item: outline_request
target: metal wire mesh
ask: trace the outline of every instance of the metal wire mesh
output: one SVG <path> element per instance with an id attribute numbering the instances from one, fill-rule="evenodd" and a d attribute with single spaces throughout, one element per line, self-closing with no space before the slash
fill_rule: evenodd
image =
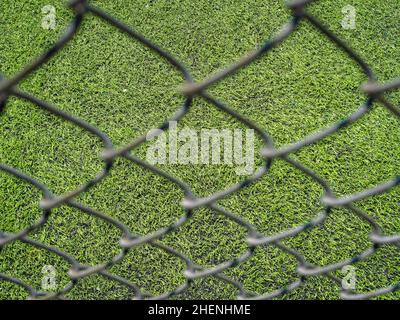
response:
<path id="1" fill-rule="evenodd" d="M 370 111 L 375 101 L 400 119 L 400 109 L 385 98 L 384 94 L 400 87 L 400 79 L 386 84 L 379 84 L 374 73 L 364 60 L 355 52 L 307 11 L 307 6 L 316 0 L 300 0 L 287 3 L 292 13 L 292 18 L 275 36 L 258 49 L 254 50 L 232 65 L 200 82 L 194 82 L 188 70 L 172 56 L 140 34 L 113 17 L 84 0 L 75 0 L 69 3 L 76 15 L 64 35 L 45 53 L 10 79 L 0 78 L 0 113 L 3 113 L 8 97 L 12 96 L 28 101 L 60 118 L 81 128 L 101 139 L 105 150 L 101 156 L 104 163 L 103 169 L 95 178 L 67 194 L 55 195 L 43 184 L 15 168 L 0 163 L 1 170 L 32 185 L 43 193 L 43 199 L 40 204 L 42 215 L 36 223 L 17 233 L 0 232 L 0 248 L 14 242 L 19 241 L 54 253 L 70 264 L 69 274 L 70 283 L 57 293 L 40 292 L 19 279 L 0 273 L 0 279 L 16 284 L 28 291 L 30 299 L 49 299 L 62 298 L 83 278 L 96 274 L 118 282 L 134 291 L 136 299 L 166 299 L 183 292 L 188 289 L 195 278 L 215 277 L 236 287 L 239 291 L 238 299 L 270 299 L 282 295 L 303 285 L 309 277 L 320 275 L 327 277 L 337 283 L 341 289 L 341 297 L 345 299 L 366 299 L 391 292 L 400 289 L 399 284 L 362 294 L 341 287 L 341 280 L 334 275 L 334 271 L 346 266 L 363 260 L 372 255 L 384 245 L 389 244 L 399 247 L 400 235 L 385 235 L 379 224 L 369 215 L 353 203 L 359 200 L 386 192 L 400 184 L 400 176 L 373 188 L 342 197 L 336 197 L 328 182 L 306 167 L 291 158 L 291 153 L 316 142 L 352 124 Z M 253 176 L 229 188 L 204 198 L 196 196 L 186 183 L 134 156 L 130 152 L 146 141 L 146 136 L 142 136 L 121 148 L 115 148 L 108 136 L 95 127 L 76 117 L 21 90 L 17 86 L 19 82 L 38 69 L 60 51 L 76 34 L 83 21 L 84 15 L 92 14 L 122 31 L 163 58 L 182 74 L 186 82 L 180 88 L 182 94 L 186 97 L 182 107 L 169 119 L 158 127 L 162 130 L 168 130 L 171 121 L 178 121 L 183 118 L 190 108 L 194 99 L 204 99 L 221 111 L 233 117 L 260 135 L 264 144 L 263 153 L 264 165 Z M 267 132 L 206 92 L 208 87 L 230 76 L 260 58 L 287 38 L 303 20 L 311 24 L 355 62 L 369 79 L 362 87 L 367 99 L 355 112 L 345 119 L 298 142 L 279 148 L 275 148 Z M 123 158 L 169 180 L 183 190 L 185 196 L 182 203 L 186 214 L 173 224 L 146 235 L 133 234 L 126 225 L 107 215 L 78 203 L 74 199 L 97 184 L 108 175 L 118 157 Z M 310 177 L 325 189 L 321 202 L 325 208 L 312 220 L 302 225 L 271 236 L 266 236 L 257 231 L 256 227 L 217 204 L 218 201 L 256 182 L 268 173 L 276 158 L 281 159 Z M 57 249 L 27 237 L 46 224 L 53 210 L 63 204 L 77 209 L 114 226 L 122 232 L 120 240 L 121 252 L 111 260 L 95 266 L 83 265 L 69 255 Z M 193 211 L 201 207 L 209 207 L 247 229 L 247 251 L 241 256 L 208 269 L 194 263 L 184 255 L 159 241 L 166 235 L 174 231 L 191 219 Z M 335 207 L 346 208 L 370 225 L 372 230 L 369 237 L 373 245 L 360 254 L 349 259 L 325 266 L 318 266 L 308 263 L 300 253 L 282 244 L 282 240 L 292 237 L 306 230 L 322 224 Z M 106 271 L 112 266 L 119 263 L 131 249 L 144 244 L 154 246 L 182 260 L 186 266 L 184 283 L 172 291 L 156 296 L 146 293 L 137 285 L 124 278 Z M 297 280 L 283 288 L 261 295 L 246 291 L 242 284 L 224 275 L 224 271 L 240 264 L 252 256 L 256 247 L 263 245 L 274 246 L 297 259 Z"/>

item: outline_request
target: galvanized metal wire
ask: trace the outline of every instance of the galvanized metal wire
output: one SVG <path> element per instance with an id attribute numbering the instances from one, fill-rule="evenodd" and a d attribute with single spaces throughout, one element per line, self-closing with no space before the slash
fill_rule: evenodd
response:
<path id="1" fill-rule="evenodd" d="M 64 194 L 54 194 L 44 185 L 34 178 L 6 164 L 0 164 L 0 170 L 28 183 L 42 192 L 43 196 L 40 206 L 42 216 L 36 223 L 17 233 L 0 232 L 0 249 L 17 241 L 51 252 L 65 260 L 71 266 L 68 275 L 71 283 L 56 293 L 41 292 L 19 279 L 0 273 L 0 280 L 13 283 L 28 291 L 30 299 L 50 299 L 63 298 L 83 278 L 96 274 L 115 281 L 127 287 L 135 293 L 134 299 L 167 299 L 188 289 L 195 278 L 214 277 L 238 288 L 238 299 L 270 299 L 282 295 L 303 285 L 309 277 L 320 275 L 327 277 L 339 285 L 342 299 L 368 299 L 400 289 L 400 283 L 371 292 L 361 293 L 342 288 L 340 279 L 335 276 L 333 272 L 345 266 L 361 261 L 374 254 L 384 245 L 388 244 L 396 246 L 400 245 L 400 234 L 384 234 L 383 229 L 371 216 L 356 206 L 355 202 L 390 190 L 400 184 L 400 175 L 373 188 L 338 198 L 327 181 L 311 170 L 292 158 L 291 154 L 353 124 L 368 113 L 376 102 L 400 119 L 400 109 L 385 98 L 384 93 L 400 88 L 400 79 L 384 84 L 379 83 L 373 71 L 364 60 L 343 41 L 308 12 L 307 6 L 316 0 L 301 0 L 288 3 L 293 16 L 274 37 L 230 66 L 200 82 L 194 82 L 188 69 L 173 56 L 130 27 L 85 0 L 72 0 L 69 5 L 76 13 L 66 32 L 50 49 L 10 79 L 0 78 L 0 114 L 4 113 L 8 98 L 12 96 L 29 102 L 72 124 L 98 137 L 103 143 L 104 151 L 101 155 L 104 164 L 97 176 L 71 192 Z M 110 138 L 94 126 L 73 115 L 66 112 L 19 89 L 18 84 L 52 58 L 75 36 L 85 16 L 91 14 L 96 16 L 130 36 L 134 40 L 156 53 L 174 67 L 186 79 L 179 90 L 186 100 L 170 119 L 159 125 L 159 129 L 168 130 L 171 121 L 178 121 L 186 115 L 195 99 L 203 99 L 256 132 L 265 144 L 262 153 L 264 165 L 249 178 L 224 190 L 203 198 L 194 194 L 187 183 L 132 155 L 131 151 L 146 142 L 145 135 L 120 148 L 115 148 Z M 300 21 L 307 21 L 351 58 L 368 78 L 368 82 L 361 87 L 366 97 L 364 103 L 345 119 L 299 141 L 277 149 L 267 132 L 208 93 L 208 88 L 234 74 L 262 57 L 296 31 Z M 123 158 L 169 180 L 183 191 L 184 197 L 181 204 L 186 214 L 170 225 L 149 234 L 135 234 L 123 223 L 103 213 L 78 203 L 74 199 L 100 182 L 109 174 L 117 158 Z M 321 202 L 324 208 L 315 218 L 301 225 L 274 235 L 267 236 L 259 232 L 255 226 L 217 204 L 218 201 L 255 183 L 267 173 L 278 157 L 310 177 L 325 189 Z M 112 225 L 121 231 L 120 252 L 109 261 L 96 265 L 83 265 L 73 257 L 60 250 L 29 238 L 30 235 L 46 224 L 54 209 L 62 205 L 69 206 Z M 176 230 L 191 219 L 194 210 L 201 207 L 209 208 L 228 218 L 247 230 L 247 251 L 240 256 L 210 268 L 204 268 L 173 248 L 160 242 L 164 236 Z M 293 237 L 304 231 L 323 224 L 334 208 L 346 208 L 371 226 L 370 240 L 374 244 L 363 252 L 349 259 L 328 265 L 319 266 L 309 263 L 299 252 L 282 244 L 282 240 Z M 120 276 L 109 272 L 109 268 L 123 260 L 130 250 L 144 244 L 154 246 L 182 260 L 186 266 L 184 283 L 173 290 L 158 296 L 149 295 L 138 285 Z M 273 246 L 294 257 L 297 262 L 297 280 L 278 290 L 261 295 L 247 291 L 242 284 L 226 276 L 223 272 L 240 264 L 251 257 L 258 246 Z"/>

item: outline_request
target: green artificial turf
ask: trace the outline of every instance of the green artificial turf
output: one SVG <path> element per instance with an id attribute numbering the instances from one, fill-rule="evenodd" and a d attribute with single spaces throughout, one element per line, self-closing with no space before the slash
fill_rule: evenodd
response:
<path id="1" fill-rule="evenodd" d="M 99 19 L 88 15 L 77 35 L 57 56 L 19 85 L 22 89 L 94 125 L 107 134 L 116 146 L 121 146 L 154 128 L 181 106 L 184 98 L 176 91 L 183 79 L 168 63 L 130 38 Z M 297 31 L 280 46 L 236 75 L 213 86 L 209 91 L 266 130 L 280 146 L 296 141 L 347 116 L 366 100 L 359 88 L 366 78 L 352 61 L 309 24 L 303 22 Z M 290 14 L 282 1 L 240 0 L 99 0 L 92 2 L 121 20 L 172 54 L 189 68 L 196 80 L 202 80 L 263 43 L 289 19 Z M 38 179 L 57 195 L 74 189 L 100 171 L 102 144 L 96 137 L 22 100 L 10 98 L 5 111 L 0 117 L 0 161 Z M 294 157 L 329 181 L 338 196 L 353 193 L 388 180 L 399 174 L 400 139 L 399 121 L 379 104 L 373 110 L 355 124 L 297 152 Z M 136 233 L 146 234 L 172 223 L 185 213 L 180 205 L 184 193 L 169 181 L 121 158 L 106 179 L 76 200 L 120 220 Z M 356 50 L 371 66 L 382 82 L 400 76 L 399 24 L 400 6 L 399 0 L 327 0 L 311 6 L 309 10 Z M 277 160 L 269 173 L 257 183 L 221 201 L 221 205 L 250 222 L 267 236 L 309 221 L 320 209 L 321 186 L 283 161 Z M 2 0 L 0 4 L 0 72 L 9 78 L 48 47 L 62 34 L 73 15 L 63 2 L 52 0 Z M 95 264 L 108 260 L 118 253 L 119 229 L 66 206 L 54 210 L 47 224 L 30 237 L 71 254 L 82 263 Z M 185 254 L 196 263 L 209 267 L 240 255 L 246 248 L 246 229 L 208 209 L 198 209 L 190 221 L 161 241 Z M 372 245 L 368 238 L 370 226 L 345 209 L 335 209 L 323 225 L 282 242 L 305 256 L 308 261 L 321 266 L 351 257 Z M 131 250 L 127 257 L 109 271 L 127 278 L 152 294 L 159 294 L 169 291 L 183 283 L 185 266 L 182 261 L 152 246 L 145 245 Z M 257 247 L 252 259 L 224 273 L 245 284 L 246 289 L 262 294 L 284 286 L 296 279 L 296 260 L 274 247 Z M 0 251 L 0 272 L 15 276 L 40 289 L 43 265 L 53 265 L 56 269 L 59 289 L 68 283 L 68 264 L 55 255 L 19 242 L 13 242 Z M 0 231 L 16 232 L 36 221 L 41 213 L 37 207 L 42 195 L 29 185 L 0 171 Z M 366 292 L 400 282 L 399 251 L 393 246 L 385 246 L 370 258 L 356 265 L 357 291 Z M 162 169 L 187 182 L 198 195 L 206 196 L 243 179 L 228 165 L 162 165 Z M 377 220 L 387 234 L 400 233 L 400 210 L 399 187 L 386 194 L 371 197 L 356 204 Z M 179 124 L 179 128 L 245 128 L 241 124 L 202 100 L 196 99 L 190 112 Z M 126 299 L 132 294 L 122 286 L 96 275 L 83 279 L 66 297 L 74 299 Z M 204 299 L 235 298 L 238 292 L 234 287 L 212 277 L 195 281 L 190 289 L 176 298 L 182 299 L 195 298 Z M 339 286 L 324 277 L 310 277 L 304 286 L 281 297 L 291 299 L 338 299 Z M 342 9 L 348 3 L 357 9 L 357 29 L 347 31 L 341 27 Z M 57 26 L 54 31 L 41 28 L 42 7 L 49 4 L 56 7 Z M 0 281 L 0 299 L 26 298 L 26 293 L 16 285 Z M 387 97 L 397 106 L 400 102 L 400 95 L 394 92 Z M 133 152 L 145 160 L 147 144 Z M 391 299 L 400 297 L 398 292 L 381 297 Z M 257 153 L 256 164 L 263 163 Z"/>

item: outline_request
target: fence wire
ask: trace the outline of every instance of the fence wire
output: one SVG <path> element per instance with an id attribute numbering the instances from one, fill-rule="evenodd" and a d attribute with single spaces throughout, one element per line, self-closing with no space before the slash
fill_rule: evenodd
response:
<path id="1" fill-rule="evenodd" d="M 273 38 L 232 65 L 200 82 L 194 82 L 189 71 L 174 57 L 131 28 L 85 0 L 73 0 L 68 4 L 75 12 L 74 18 L 61 38 L 46 52 L 10 79 L 0 76 L 0 114 L 4 112 L 8 97 L 12 96 L 30 102 L 60 118 L 79 127 L 100 138 L 104 146 L 104 151 L 101 156 L 105 166 L 96 177 L 67 194 L 55 195 L 44 185 L 34 178 L 27 175 L 15 168 L 0 163 L 0 170 L 28 183 L 42 192 L 43 198 L 40 203 L 41 217 L 36 223 L 17 233 L 0 232 L 0 249 L 11 243 L 19 241 L 55 254 L 65 260 L 70 266 L 68 274 L 70 280 L 69 284 L 57 292 L 41 292 L 19 279 L 0 273 L 0 279 L 16 284 L 27 291 L 30 299 L 62 299 L 82 279 L 94 274 L 116 281 L 133 291 L 135 299 L 166 299 L 183 292 L 190 287 L 195 278 L 214 277 L 232 285 L 238 289 L 238 299 L 269 299 L 280 296 L 303 285 L 310 276 L 322 275 L 336 282 L 341 291 L 340 297 L 344 299 L 366 299 L 389 293 L 400 289 L 400 283 L 367 293 L 360 293 L 341 287 L 341 280 L 334 275 L 334 271 L 346 266 L 363 260 L 372 255 L 384 245 L 389 244 L 400 247 L 400 234 L 385 235 L 379 224 L 365 212 L 356 206 L 354 202 L 385 192 L 400 184 L 400 176 L 372 188 L 342 197 L 337 197 L 327 181 L 308 168 L 291 158 L 291 154 L 308 145 L 315 143 L 355 122 L 371 110 L 374 103 L 378 103 L 400 119 L 400 109 L 385 98 L 384 94 L 400 87 L 400 79 L 384 84 L 379 83 L 375 74 L 364 60 L 344 42 L 307 11 L 307 6 L 317 0 L 302 0 L 292 1 L 287 4 L 292 13 L 292 17 Z M 158 127 L 162 130 L 168 130 L 170 121 L 178 121 L 184 117 L 191 107 L 194 99 L 204 99 L 221 111 L 228 114 L 256 132 L 262 138 L 264 145 L 262 153 L 265 164 L 256 173 L 242 182 L 204 198 L 194 195 L 189 185 L 148 163 L 132 155 L 131 151 L 147 141 L 145 135 L 120 148 L 115 148 L 108 136 L 92 125 L 66 112 L 19 89 L 18 84 L 52 58 L 75 36 L 83 21 L 84 17 L 89 14 L 96 16 L 122 31 L 163 58 L 182 74 L 185 80 L 180 89 L 180 93 L 186 97 L 181 108 L 169 119 Z M 239 71 L 263 56 L 272 49 L 277 46 L 296 30 L 301 20 L 310 23 L 354 61 L 368 78 L 368 82 L 361 87 L 366 96 L 366 101 L 352 114 L 345 119 L 333 125 L 292 144 L 276 149 L 267 132 L 209 94 L 207 88 Z M 117 158 L 124 158 L 172 182 L 184 192 L 183 207 L 186 214 L 173 224 L 149 234 L 141 235 L 132 233 L 127 226 L 112 217 L 76 202 L 74 198 L 101 182 L 110 173 Z M 302 225 L 271 236 L 262 235 L 253 225 L 217 204 L 218 201 L 256 182 L 268 173 L 276 158 L 281 159 L 310 177 L 324 188 L 324 194 L 320 201 L 324 207 L 317 217 Z M 69 255 L 55 248 L 29 238 L 28 236 L 46 224 L 53 210 L 62 205 L 70 206 L 112 225 L 121 230 L 120 253 L 111 260 L 95 266 L 82 264 Z M 247 230 L 247 251 L 239 257 L 222 263 L 211 268 L 205 268 L 192 262 L 188 257 L 159 241 L 164 237 L 190 220 L 194 210 L 201 207 L 210 208 L 235 222 Z M 369 237 L 373 244 L 363 252 L 346 260 L 323 266 L 312 265 L 298 252 L 280 242 L 323 223 L 335 207 L 347 208 L 372 227 Z M 156 296 L 147 293 L 138 285 L 106 270 L 124 259 L 131 249 L 144 244 L 154 246 L 182 260 L 186 266 L 184 283 L 172 291 Z M 277 290 L 261 295 L 246 290 L 242 284 L 224 275 L 224 271 L 240 264 L 252 256 L 257 246 L 273 246 L 294 257 L 297 262 L 297 280 Z"/>

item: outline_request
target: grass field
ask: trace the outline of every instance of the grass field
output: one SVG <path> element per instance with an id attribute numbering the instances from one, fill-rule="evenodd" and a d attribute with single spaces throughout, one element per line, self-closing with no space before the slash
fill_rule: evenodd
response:
<path id="1" fill-rule="evenodd" d="M 163 60 L 111 26 L 89 15 L 75 38 L 51 61 L 19 85 L 22 89 L 96 126 L 111 137 L 115 145 L 122 146 L 167 119 L 184 101 L 176 89 L 182 82 L 182 77 Z M 347 116 L 366 100 L 358 88 L 366 79 L 354 63 L 310 25 L 302 23 L 298 31 L 261 60 L 211 88 L 210 92 L 269 132 L 278 147 L 293 142 Z M 196 80 L 201 80 L 260 45 L 279 29 L 291 16 L 282 1 L 240 0 L 209 1 L 205 0 L 101 0 L 92 2 L 126 23 L 174 55 L 188 67 Z M 11 98 L 0 120 L 0 162 L 17 168 L 41 181 L 57 194 L 72 190 L 95 175 L 103 167 L 99 156 L 103 146 L 96 138 L 29 103 Z M 374 186 L 399 174 L 400 136 L 398 119 L 378 104 L 374 109 L 354 125 L 296 153 L 294 157 L 329 181 L 338 195 L 345 195 Z M 99 185 L 76 200 L 121 220 L 135 233 L 146 234 L 169 224 L 184 214 L 180 204 L 183 194 L 175 185 L 125 160 L 118 160 L 110 175 Z M 399 0 L 326 0 L 311 6 L 310 11 L 348 43 L 369 63 L 382 82 L 400 76 L 399 22 L 400 6 Z M 269 174 L 256 184 L 223 200 L 220 204 L 250 222 L 267 236 L 308 221 L 319 212 L 322 188 L 308 177 L 281 161 L 277 161 Z M 3 0 L 0 4 L 0 72 L 10 77 L 52 44 L 62 33 L 73 15 L 61 2 L 53 0 Z M 71 208 L 63 206 L 55 210 L 48 223 L 31 237 L 67 252 L 83 263 L 96 264 L 111 258 L 119 251 L 117 229 Z M 206 209 L 199 209 L 188 223 L 166 237 L 162 241 L 185 254 L 198 264 L 209 267 L 237 256 L 246 249 L 246 230 Z M 367 236 L 371 227 L 350 212 L 335 209 L 324 225 L 282 242 L 302 253 L 309 261 L 321 266 L 353 256 L 372 245 Z M 123 262 L 110 269 L 155 294 L 161 294 L 182 284 L 184 265 L 181 261 L 151 246 L 145 245 L 131 251 Z M 242 282 L 247 289 L 262 294 L 284 286 L 296 279 L 296 261 L 290 256 L 272 247 L 258 247 L 252 259 L 224 273 Z M 68 283 L 68 265 L 55 255 L 15 241 L 0 252 L 0 272 L 15 276 L 40 288 L 43 265 L 55 265 L 60 289 Z M 38 219 L 40 194 L 27 184 L 0 172 L 0 231 L 17 232 Z M 385 246 L 368 260 L 356 264 L 357 291 L 366 292 L 400 282 L 399 251 L 393 246 Z M 161 168 L 191 185 L 195 193 L 205 196 L 241 180 L 230 166 L 165 165 Z M 400 208 L 399 187 L 390 192 L 361 201 L 357 205 L 375 218 L 387 234 L 400 233 Z M 197 98 L 190 112 L 179 124 L 179 128 L 243 128 L 241 124 Z M 126 299 L 129 293 L 126 288 L 97 276 L 91 276 L 80 282 L 66 297 L 73 299 Z M 280 298 L 291 299 L 336 299 L 339 291 L 338 285 L 323 277 L 312 277 L 301 287 Z M 214 278 L 195 280 L 190 290 L 176 298 L 235 298 L 237 289 Z M 42 7 L 49 3 L 57 8 L 57 27 L 54 31 L 41 28 Z M 357 26 L 354 31 L 341 28 L 342 9 L 348 3 L 357 9 Z M 0 282 L 0 299 L 26 298 L 26 293 L 16 285 Z M 144 160 L 148 144 L 133 152 Z M 397 106 L 400 102 L 400 94 L 394 93 L 387 96 Z M 400 298 L 399 292 L 380 297 L 390 299 Z"/>

